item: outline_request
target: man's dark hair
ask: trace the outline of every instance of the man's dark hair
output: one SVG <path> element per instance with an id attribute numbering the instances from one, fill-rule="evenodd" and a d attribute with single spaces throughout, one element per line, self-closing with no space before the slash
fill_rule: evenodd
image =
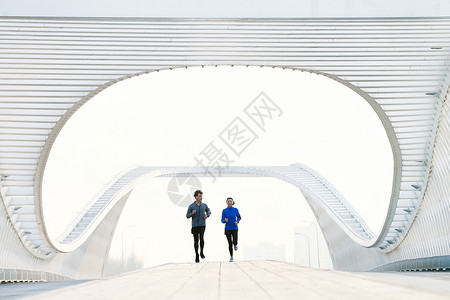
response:
<path id="1" fill-rule="evenodd" d="M 194 197 L 196 197 L 200 194 L 202 194 L 204 193 L 200 190 L 196 190 L 194 194 Z"/>

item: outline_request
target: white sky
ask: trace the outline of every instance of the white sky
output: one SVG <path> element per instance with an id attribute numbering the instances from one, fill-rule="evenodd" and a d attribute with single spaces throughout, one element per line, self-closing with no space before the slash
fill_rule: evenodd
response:
<path id="1" fill-rule="evenodd" d="M 298 71 L 252 67 L 201 67 L 157 72 L 125 80 L 107 89 L 88 102 L 71 118 L 58 137 L 50 155 L 44 178 L 44 211 L 50 234 L 56 237 L 101 187 L 117 173 L 133 164 L 157 166 L 195 165 L 194 159 L 213 139 L 219 145 L 218 136 L 236 116 L 243 116 L 243 110 L 262 90 L 283 110 L 283 114 L 269 123 L 265 133 L 259 132 L 259 138 L 239 157 L 229 155 L 237 161 L 232 165 L 287 165 L 298 162 L 312 167 L 338 188 L 374 231 L 378 231 L 384 219 L 390 197 L 393 165 L 390 146 L 380 121 L 367 102 L 350 89 L 326 77 Z M 207 225 L 208 260 L 222 260 L 227 258 L 227 248 L 220 217 L 227 196 L 233 196 L 244 218 L 240 226 L 241 245 L 254 245 L 265 241 L 287 246 L 287 259 L 292 261 L 294 228 L 300 225 L 302 220 L 313 221 L 314 217 L 298 189 L 276 179 L 266 178 L 220 178 L 214 184 L 210 178 L 201 178 L 205 201 L 214 212 Z M 185 218 L 186 208 L 176 206 L 169 200 L 167 192 L 168 178 L 144 182 L 132 194 L 119 224 L 112 251 L 113 256 L 120 257 L 123 233 L 127 253 L 141 251 L 147 265 L 176 261 L 191 261 L 193 251 L 189 220 Z"/>
<path id="2" fill-rule="evenodd" d="M 444 0 L 430 0 L 426 1 L 418 0 L 298 0 L 230 0 L 226 1 L 212 0 L 194 0 L 190 1 L 168 0 L 163 1 L 155 0 L 130 0 L 126 1 L 94 0 L 63 1 L 59 0 L 3 0 L 0 9 L 0 15 L 11 16 L 115 16 L 142 17 L 319 17 L 367 16 L 382 17 L 394 17 L 450 16 L 450 1 Z"/>

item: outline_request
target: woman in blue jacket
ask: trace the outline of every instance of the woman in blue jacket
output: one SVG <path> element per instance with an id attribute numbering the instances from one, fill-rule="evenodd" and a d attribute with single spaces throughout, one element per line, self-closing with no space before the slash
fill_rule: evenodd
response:
<path id="1" fill-rule="evenodd" d="M 222 213 L 222 223 L 225 223 L 225 234 L 227 238 L 229 248 L 230 258 L 230 262 L 233 262 L 233 244 L 236 252 L 238 249 L 238 224 L 241 219 L 241 217 L 237 208 L 233 207 L 235 201 L 229 196 L 226 201 L 228 207 L 224 209 Z"/>

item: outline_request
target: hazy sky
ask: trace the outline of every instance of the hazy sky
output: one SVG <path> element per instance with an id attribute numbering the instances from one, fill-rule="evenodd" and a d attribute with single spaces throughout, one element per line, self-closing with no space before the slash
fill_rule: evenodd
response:
<path id="1" fill-rule="evenodd" d="M 446 0 L 430 0 L 426 1 L 418 0 L 334 0 L 240 0 L 219 1 L 215 0 L 196 0 L 190 1 L 168 0 L 164 1 L 152 0 L 134 0 L 122 1 L 100 0 L 81 0 L 77 1 L 45 0 L 38 1 L 32 0 L 3 0 L 0 9 L 0 14 L 6 16 L 124 16 L 133 17 L 137 16 L 146 17 L 315 17 L 319 16 L 324 17 L 363 16 L 386 17 L 398 16 L 403 17 L 438 16 L 450 16 L 450 2 Z"/>
<path id="2" fill-rule="evenodd" d="M 62 225 L 73 219 L 95 193 L 117 173 L 133 164 L 153 166 L 195 166 L 194 158 L 212 141 L 226 150 L 218 136 L 237 116 L 245 120 L 244 108 L 263 91 L 284 113 L 267 124 L 265 132 L 258 132 L 258 139 L 245 150 L 240 157 L 229 155 L 235 166 L 266 165 L 283 166 L 298 162 L 310 166 L 335 185 L 375 231 L 379 229 L 384 219 L 390 197 L 393 167 L 391 149 L 380 121 L 367 102 L 350 89 L 326 77 L 299 71 L 253 67 L 198 67 L 151 73 L 123 81 L 103 91 L 81 108 L 69 121 L 61 132 L 51 152 L 44 178 L 44 210 L 50 234 L 55 237 L 61 233 Z M 303 220 L 314 221 L 309 208 L 298 189 L 276 179 L 264 178 L 217 179 L 201 178 L 205 201 L 214 213 L 208 221 L 207 237 L 212 246 L 210 259 L 226 259 L 226 243 L 220 218 L 226 197 L 233 196 L 244 218 L 241 223 L 242 243 L 251 245 L 266 241 L 286 245 L 292 254 L 294 228 Z M 144 182 L 134 191 L 117 230 L 113 254 L 121 256 L 121 234 L 125 231 L 125 244 L 129 246 L 136 239 L 134 248 L 139 246 L 151 261 L 157 257 L 166 262 L 172 259 L 191 261 L 192 238 L 189 232 L 190 221 L 185 218 L 186 208 L 177 206 L 170 201 L 167 193 L 169 178 Z M 183 241 L 185 246 L 169 245 Z M 184 249 L 170 255 L 171 249 Z"/>

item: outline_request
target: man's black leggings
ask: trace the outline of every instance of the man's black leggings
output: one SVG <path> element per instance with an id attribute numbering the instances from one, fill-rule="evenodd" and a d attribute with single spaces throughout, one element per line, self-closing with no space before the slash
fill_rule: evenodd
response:
<path id="1" fill-rule="evenodd" d="M 225 234 L 228 242 L 230 256 L 232 257 L 233 255 L 233 245 L 237 245 L 238 243 L 238 230 L 225 230 Z"/>
<path id="2" fill-rule="evenodd" d="M 198 255 L 198 246 L 200 240 L 200 253 L 203 253 L 204 245 L 204 238 L 205 226 L 199 226 L 197 227 L 192 227 L 192 229 L 191 231 L 193 235 L 194 239 L 194 247 L 196 255 Z"/>

